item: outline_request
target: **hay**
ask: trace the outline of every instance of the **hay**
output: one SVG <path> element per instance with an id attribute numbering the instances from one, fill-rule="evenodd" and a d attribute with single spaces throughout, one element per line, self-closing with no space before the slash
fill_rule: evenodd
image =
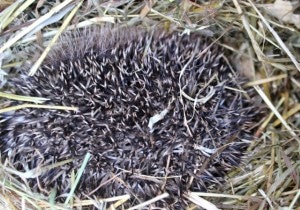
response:
<path id="1" fill-rule="evenodd" d="M 240 74 L 253 78 L 247 85 L 255 88 L 270 111 L 268 116 L 260 121 L 260 128 L 256 134 L 257 138 L 248 149 L 241 166 L 229 174 L 225 186 L 206 192 L 190 192 L 184 195 L 191 203 L 189 209 L 194 209 L 198 206 L 209 209 L 300 209 L 300 161 L 300 123 L 299 119 L 300 113 L 299 90 L 300 86 L 299 41 L 296 18 L 300 19 L 300 15 L 293 11 L 289 1 L 261 1 L 257 2 L 249 0 L 241 1 L 190 1 L 186 0 L 178 1 L 89 1 L 78 1 L 70 0 L 55 4 L 51 1 L 0 1 L 0 71 L 1 87 L 5 83 L 5 79 L 14 76 L 15 71 L 8 70 L 19 68 L 20 64 L 33 57 L 32 52 L 41 52 L 33 55 L 40 54 L 39 58 L 32 68 L 31 75 L 36 70 L 62 31 L 110 22 L 130 25 L 141 24 L 146 27 L 161 26 L 167 29 L 176 27 L 185 34 L 194 31 L 207 35 L 218 34 L 221 41 L 216 42 L 231 50 L 231 58 L 236 61 L 234 66 Z M 120 208 L 131 197 L 127 195 L 111 198 L 105 198 L 81 200 L 71 195 L 65 204 L 54 203 L 55 191 L 48 197 L 30 191 L 23 174 L 18 174 L 23 181 L 14 177 L 16 171 L 6 162 L 0 164 L 0 209 L 67 209 L 79 207 L 96 206 L 103 209 L 113 209 Z M 6 107 L 8 99 L 26 101 L 23 107 L 42 106 L 28 103 L 41 103 L 46 99 L 11 95 L 0 93 L 1 107 Z M 147 208 L 158 199 L 164 199 L 169 194 L 163 194 L 131 209 Z M 276 8 L 278 7 L 285 12 L 281 17 Z M 78 179 L 74 174 L 74 189 Z M 2 109 L 0 113 L 8 110 Z"/>

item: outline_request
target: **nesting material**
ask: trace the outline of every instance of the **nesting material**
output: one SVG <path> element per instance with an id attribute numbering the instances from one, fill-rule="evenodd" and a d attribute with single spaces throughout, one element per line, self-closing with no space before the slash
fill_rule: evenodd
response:
<path id="1" fill-rule="evenodd" d="M 137 204 L 166 192 L 171 196 L 167 199 L 156 204 L 172 208 L 180 208 L 188 204 L 181 195 L 188 191 L 202 191 L 216 187 L 224 181 L 224 175 L 234 166 L 238 166 L 242 155 L 252 137 L 253 126 L 256 122 L 259 109 L 254 105 L 251 91 L 242 89 L 243 78 L 238 77 L 230 67 L 223 54 L 223 49 L 206 38 L 197 34 L 186 35 L 175 32 L 168 33 L 161 30 L 149 32 L 139 28 L 104 28 L 88 29 L 74 33 L 67 34 L 53 50 L 34 76 L 28 77 L 26 70 L 17 78 L 8 83 L 15 94 L 47 98 L 50 99 L 44 104 L 71 106 L 78 107 L 78 111 L 73 111 L 27 108 L 3 115 L 1 121 L 0 145 L 2 161 L 7 160 L 10 165 L 22 172 L 71 159 L 70 163 L 41 172 L 39 176 L 25 180 L 33 190 L 48 194 L 53 187 L 57 190 L 57 195 L 63 195 L 70 191 L 72 171 L 78 171 L 87 152 L 92 156 L 85 169 L 75 193 L 79 197 L 92 196 L 107 197 L 128 194 L 132 195 L 131 205 Z"/>

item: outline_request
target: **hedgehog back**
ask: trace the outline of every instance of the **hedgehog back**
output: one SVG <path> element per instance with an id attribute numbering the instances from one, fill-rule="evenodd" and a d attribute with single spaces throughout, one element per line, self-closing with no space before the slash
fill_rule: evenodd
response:
<path id="1" fill-rule="evenodd" d="M 50 99 L 46 103 L 52 105 L 74 106 L 79 108 L 78 112 L 43 109 L 21 109 L 5 117 L 5 122 L 1 124 L 1 153 L 17 170 L 24 171 L 70 159 L 72 162 L 46 171 L 36 178 L 28 179 L 31 188 L 37 191 L 46 192 L 55 187 L 59 195 L 69 192 L 71 183 L 71 172 L 78 170 L 87 152 L 92 155 L 84 172 L 76 192 L 78 196 L 93 196 L 110 197 L 129 193 L 135 196 L 140 202 L 166 191 L 172 195 L 173 199 L 178 200 L 183 192 L 205 190 L 221 183 L 226 172 L 239 164 L 241 155 L 252 137 L 249 128 L 254 124 L 255 112 L 251 102 L 240 89 L 241 80 L 228 66 L 220 47 L 211 44 L 209 39 L 196 34 L 184 35 L 173 33 L 147 32 L 135 29 L 103 29 L 80 32 L 63 39 L 33 77 L 28 77 L 25 72 L 19 77 L 10 82 L 15 94 L 44 97 Z M 149 120 L 154 116 L 166 112 L 164 116 L 149 129 Z"/>

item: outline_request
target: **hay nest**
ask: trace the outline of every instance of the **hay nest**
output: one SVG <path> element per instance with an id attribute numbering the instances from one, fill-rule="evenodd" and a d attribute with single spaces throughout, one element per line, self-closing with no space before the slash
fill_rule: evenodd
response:
<path id="1" fill-rule="evenodd" d="M 266 2 L 262 5 L 251 1 L 241 2 L 236 1 L 223 3 L 213 1 L 208 3 L 193 1 L 167 1 L 160 3 L 154 1 L 144 2 L 111 1 L 97 4 L 91 1 L 78 2 L 69 0 L 55 5 L 50 2 L 35 5 L 32 1 L 18 2 L 5 1 L 6 4 L 0 5 L 1 11 L 0 15 L 1 35 L 0 40 L 1 74 L 1 85 L 7 87 L 6 80 L 20 75 L 17 71 L 21 63 L 29 59 L 36 61 L 31 67 L 29 74 L 33 75 L 42 63 L 48 52 L 62 32 L 108 22 L 118 22 L 118 25 L 141 25 L 145 28 L 152 28 L 157 25 L 166 30 L 178 30 L 184 33 L 196 32 L 216 39 L 214 43 L 232 51 L 226 55 L 230 61 L 234 61 L 234 68 L 240 74 L 252 80 L 245 85 L 255 89 L 270 110 L 267 117 L 261 119 L 259 128 L 255 134 L 257 138 L 251 144 L 242 160 L 242 165 L 226 175 L 227 180 L 223 187 L 213 187 L 204 192 L 193 188 L 185 192 L 182 196 L 189 201 L 189 209 L 200 207 L 208 209 L 227 208 L 258 209 L 287 207 L 291 209 L 299 207 L 299 124 L 297 116 L 300 109 L 298 89 L 299 85 L 299 54 L 297 33 L 295 29 L 298 23 L 294 20 L 298 18 L 297 12 L 290 8 L 296 8 L 293 2 L 278 1 L 274 2 Z M 147 208 L 155 206 L 157 201 L 169 199 L 172 195 L 162 192 L 147 197 L 145 202 L 132 204 L 130 194 L 102 197 L 76 197 L 74 193 L 89 163 L 87 155 L 78 166 L 78 170 L 70 172 L 70 188 L 63 204 L 56 198 L 56 192 L 52 191 L 46 196 L 42 193 L 33 192 L 27 178 L 46 171 L 53 170 L 63 166 L 68 161 L 60 162 L 40 168 L 33 168 L 25 173 L 16 169 L 6 161 L 1 161 L 0 174 L 2 193 L 0 197 L 1 202 L 6 209 L 65 208 L 74 208 L 78 206 L 96 206 L 103 209 L 129 205 L 131 209 L 140 208 Z M 52 108 L 44 98 L 38 98 L 9 94 L 5 89 L 0 93 L 3 98 L 1 102 L 2 112 L 4 116 L 17 110 L 26 110 L 36 108 L 34 112 L 41 112 L 40 108 Z M 23 101 L 23 103 L 18 102 L 16 106 L 12 106 L 12 100 Z M 43 53 L 32 53 L 42 49 Z M 282 15 L 277 8 L 286 12 Z M 186 188 L 189 183 L 183 183 Z M 72 112 L 64 110 L 65 113 Z"/>

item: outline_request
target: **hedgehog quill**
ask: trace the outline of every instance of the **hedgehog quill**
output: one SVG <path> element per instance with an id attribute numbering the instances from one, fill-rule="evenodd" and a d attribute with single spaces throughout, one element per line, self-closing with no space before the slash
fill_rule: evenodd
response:
<path id="1" fill-rule="evenodd" d="M 79 169 L 85 155 L 89 152 L 91 156 L 75 192 L 78 197 L 108 197 L 128 194 L 133 195 L 130 206 L 145 201 L 165 192 L 169 193 L 170 197 L 155 204 L 170 209 L 181 209 L 189 203 L 181 195 L 188 191 L 202 191 L 213 188 L 223 182 L 224 176 L 233 166 L 239 166 L 240 158 L 248 144 L 253 138 L 252 133 L 259 111 L 251 98 L 247 94 L 250 90 L 241 91 L 240 87 L 244 80 L 236 75 L 224 58 L 223 49 L 216 45 L 212 45 L 210 40 L 195 33 L 190 35 L 160 31 L 148 32 L 140 28 L 116 28 L 102 27 L 84 30 L 71 34 L 67 34 L 53 50 L 34 76 L 29 77 L 24 69 L 19 77 L 11 80 L 8 84 L 15 94 L 47 98 L 46 104 L 78 107 L 78 111 L 39 109 L 27 108 L 3 115 L 1 121 L 0 146 L 2 161 L 6 160 L 16 169 L 24 172 L 31 169 L 71 159 L 71 162 L 43 172 L 36 178 L 26 179 L 33 191 L 49 194 L 51 189 L 55 187 L 58 196 L 69 192 L 71 184 L 71 172 Z"/>

